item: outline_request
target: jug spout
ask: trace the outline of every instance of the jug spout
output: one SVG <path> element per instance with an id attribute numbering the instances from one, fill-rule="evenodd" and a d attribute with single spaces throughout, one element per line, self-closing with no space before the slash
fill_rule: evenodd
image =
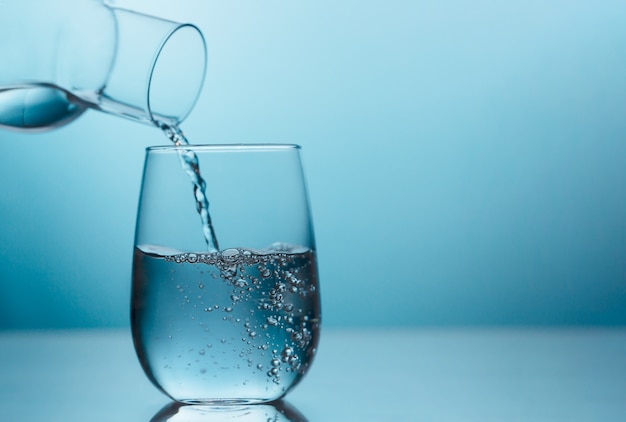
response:
<path id="1" fill-rule="evenodd" d="M 95 98 L 81 97 L 86 101 L 95 105 L 100 110 L 147 123 L 175 125 L 185 119 L 195 105 L 203 84 L 207 65 L 207 57 L 205 40 L 199 28 L 191 24 L 182 24 L 136 13 L 132 11 L 116 8 L 112 8 L 116 17 L 117 37 L 116 55 L 106 84 L 101 92 L 96 93 Z"/>

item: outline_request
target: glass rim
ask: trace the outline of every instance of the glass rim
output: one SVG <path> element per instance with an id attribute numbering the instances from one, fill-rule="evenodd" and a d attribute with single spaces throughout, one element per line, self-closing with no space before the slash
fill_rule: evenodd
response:
<path id="1" fill-rule="evenodd" d="M 146 153 L 167 152 L 179 151 L 212 152 L 240 152 L 263 151 L 280 151 L 297 150 L 301 149 L 301 146 L 297 144 L 281 143 L 259 143 L 255 144 L 251 143 L 234 143 L 230 144 L 196 144 L 166 145 L 150 146 L 146 148 Z"/>

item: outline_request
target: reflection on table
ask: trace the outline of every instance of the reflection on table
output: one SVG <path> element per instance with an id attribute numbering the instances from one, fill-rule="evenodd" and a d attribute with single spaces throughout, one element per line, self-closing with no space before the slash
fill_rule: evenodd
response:
<path id="1" fill-rule="evenodd" d="M 164 407 L 152 418 L 150 422 L 194 422 L 221 421 L 252 422 L 308 422 L 306 418 L 294 407 L 284 400 L 280 400 L 270 403 L 250 405 L 239 405 L 215 407 L 198 405 L 183 405 L 173 402 Z"/>

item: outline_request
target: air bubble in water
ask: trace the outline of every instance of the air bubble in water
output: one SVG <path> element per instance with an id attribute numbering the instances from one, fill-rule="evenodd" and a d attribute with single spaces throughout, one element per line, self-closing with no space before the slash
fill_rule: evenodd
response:
<path id="1" fill-rule="evenodd" d="M 292 355 L 293 355 L 294 351 L 291 347 L 287 346 L 285 346 L 285 347 L 281 353 L 281 358 L 282 356 L 283 361 L 287 361 L 288 358 Z"/>
<path id="2" fill-rule="evenodd" d="M 271 271 L 265 267 L 264 266 L 260 266 L 258 267 L 261 277 L 265 278 L 269 278 L 271 275 Z"/>

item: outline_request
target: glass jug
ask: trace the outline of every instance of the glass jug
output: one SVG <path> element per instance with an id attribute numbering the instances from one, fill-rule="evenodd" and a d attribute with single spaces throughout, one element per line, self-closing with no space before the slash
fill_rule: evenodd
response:
<path id="1" fill-rule="evenodd" d="M 0 127 L 22 131 L 38 131 L 50 129 L 69 123 L 90 108 L 125 117 L 148 124 L 174 126 L 180 123 L 192 109 L 199 95 L 204 79 L 207 59 L 205 41 L 199 29 L 192 24 L 182 24 L 120 8 L 98 0 L 22 0 L 18 1 L 0 1 L 0 74 Z"/>

